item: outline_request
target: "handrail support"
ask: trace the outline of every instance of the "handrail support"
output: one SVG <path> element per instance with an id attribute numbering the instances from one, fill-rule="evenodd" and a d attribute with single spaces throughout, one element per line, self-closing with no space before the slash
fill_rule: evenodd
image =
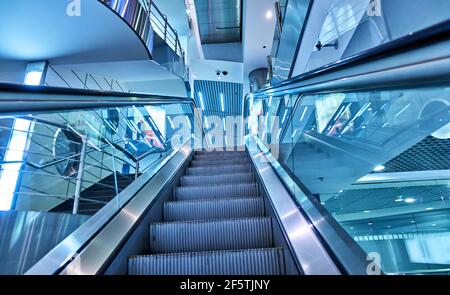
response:
<path id="1" fill-rule="evenodd" d="M 84 168 L 86 154 L 87 138 L 84 136 L 82 136 L 82 147 L 80 157 L 79 166 L 77 175 L 77 179 L 75 191 L 74 201 L 73 208 L 73 212 L 72 212 L 74 215 L 78 213 L 80 197 L 81 197 L 82 184 Z"/>

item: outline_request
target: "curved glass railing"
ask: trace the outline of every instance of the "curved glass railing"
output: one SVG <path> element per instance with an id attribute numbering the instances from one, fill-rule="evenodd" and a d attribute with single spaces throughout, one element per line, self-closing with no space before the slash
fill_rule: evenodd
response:
<path id="1" fill-rule="evenodd" d="M 116 102 L 100 95 L 94 96 L 90 93 L 90 99 L 96 97 L 98 102 L 91 100 L 89 104 L 100 106 L 89 107 L 83 99 L 85 95 L 79 93 L 68 98 L 68 94 L 54 94 L 46 93 L 46 100 L 62 110 L 42 110 L 44 104 L 29 104 L 27 112 L 2 109 L 0 118 L 0 274 L 23 274 L 62 241 L 87 221 L 100 226 L 102 220 L 107 220 L 108 215 L 120 209 L 132 196 L 125 190 L 143 175 L 150 178 L 178 150 L 190 142 L 190 146 L 196 144 L 194 129 L 197 122 L 194 105 L 191 100 L 173 98 L 143 97 L 138 100 L 132 97 L 115 97 Z M 19 93 L 2 92 L 0 96 L 0 103 L 19 95 L 23 98 L 37 99 L 37 93 Z M 72 107 L 64 106 L 66 101 L 76 104 Z"/>
<path id="2" fill-rule="evenodd" d="M 448 273 L 450 258 L 448 250 L 450 230 L 450 74 L 448 67 L 450 60 L 446 52 L 449 44 L 443 33 L 424 38 L 420 48 L 414 46 L 393 48 L 378 58 L 367 60 L 354 67 L 348 65 L 290 81 L 279 87 L 273 87 L 247 96 L 245 110 L 250 117 L 246 132 L 277 159 L 272 165 L 312 224 L 320 234 L 341 267 L 349 274 L 435 274 Z"/>
<path id="3" fill-rule="evenodd" d="M 98 0 L 117 14 L 136 32 L 145 44 L 152 56 L 154 60 L 169 70 L 181 77 L 187 80 L 187 74 L 185 64 L 185 52 L 181 45 L 179 37 L 177 32 L 170 24 L 167 18 L 151 0 Z"/>

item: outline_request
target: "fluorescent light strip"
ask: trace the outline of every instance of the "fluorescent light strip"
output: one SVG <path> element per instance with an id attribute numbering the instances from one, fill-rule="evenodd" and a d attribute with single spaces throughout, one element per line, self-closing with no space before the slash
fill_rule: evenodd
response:
<path id="1" fill-rule="evenodd" d="M 221 102 L 222 112 L 225 112 L 225 108 L 224 95 L 223 93 L 220 94 Z"/>
<path id="2" fill-rule="evenodd" d="M 204 99 L 203 101 L 203 96 L 202 92 L 199 92 L 198 94 L 201 106 L 203 110 L 205 110 Z"/>

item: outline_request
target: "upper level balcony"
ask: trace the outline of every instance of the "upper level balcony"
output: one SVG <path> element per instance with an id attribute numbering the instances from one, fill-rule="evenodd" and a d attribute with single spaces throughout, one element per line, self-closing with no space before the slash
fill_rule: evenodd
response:
<path id="1" fill-rule="evenodd" d="M 44 71 L 41 85 L 45 86 L 110 91 L 147 93 L 164 95 L 167 88 L 176 92 L 170 94 L 186 97 L 186 82 L 188 78 L 184 51 L 177 33 L 166 16 L 149 0 L 73 0 L 69 1 L 53 0 L 30 1 L 25 0 L 3 2 L 0 12 L 0 81 L 7 83 L 23 84 L 27 71 L 27 66 L 35 62 L 46 62 L 48 70 Z"/>
<path id="2" fill-rule="evenodd" d="M 98 0 L 112 10 L 128 24 L 141 39 L 144 43 L 149 52 L 150 58 L 182 78 L 187 80 L 187 73 L 185 65 L 185 52 L 181 45 L 178 34 L 175 29 L 171 26 L 167 18 L 151 0 Z"/>

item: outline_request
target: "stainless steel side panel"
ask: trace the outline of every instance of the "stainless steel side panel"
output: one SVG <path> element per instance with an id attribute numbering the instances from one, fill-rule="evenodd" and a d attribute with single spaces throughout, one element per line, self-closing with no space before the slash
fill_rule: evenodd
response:
<path id="1" fill-rule="evenodd" d="M 153 169 L 145 173 L 123 191 L 113 200 L 104 207 L 30 269 L 26 274 L 35 275 L 49 275 L 57 273 L 65 264 L 71 261 L 63 271 L 62 274 L 95 274 L 100 268 L 125 235 L 155 198 L 168 179 L 172 177 L 187 159 L 192 151 L 189 141 L 183 148 L 174 152 Z M 88 246 L 78 254 L 75 253 L 88 242 Z M 118 208 L 122 208 L 118 214 L 108 223 L 112 216 L 117 212 Z M 122 207 L 130 198 L 134 198 L 129 203 Z M 153 178 L 155 171 L 159 171 Z M 145 184 L 145 188 L 138 190 Z M 89 241 L 94 236 L 96 237 Z"/>
<path id="2" fill-rule="evenodd" d="M 192 151 L 190 147 L 185 146 L 185 148 L 181 149 L 141 191 L 121 210 L 89 244 L 80 254 L 76 256 L 73 260 L 60 274 L 67 275 L 91 275 L 98 274 L 104 264 L 113 253 L 127 234 L 157 196 L 160 190 L 177 172 L 182 166 L 189 156 Z"/>
<path id="3" fill-rule="evenodd" d="M 260 177 L 275 211 L 279 218 L 280 224 L 285 233 L 294 255 L 299 263 L 304 274 L 309 275 L 340 275 L 341 273 L 329 255 L 316 234 L 314 232 L 312 226 L 303 215 L 289 193 L 272 168 L 268 158 L 259 148 L 253 137 L 248 137 L 248 149 L 256 170 Z"/>

